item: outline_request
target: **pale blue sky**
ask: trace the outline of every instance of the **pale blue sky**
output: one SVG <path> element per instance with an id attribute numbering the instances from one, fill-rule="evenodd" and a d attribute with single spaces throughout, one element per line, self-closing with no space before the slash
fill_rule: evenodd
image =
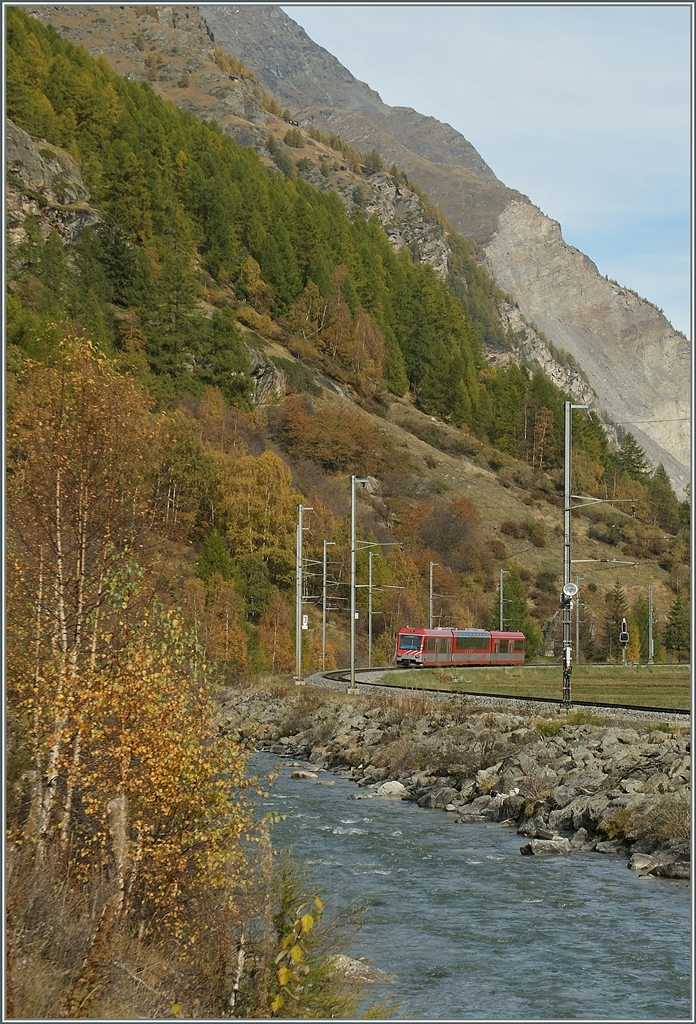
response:
<path id="1" fill-rule="evenodd" d="M 357 77 L 376 89 L 387 104 L 410 106 L 453 126 L 473 144 L 504 184 L 524 193 L 548 215 L 560 222 L 565 240 L 583 251 L 608 275 L 661 307 L 674 326 L 690 337 L 690 298 L 691 6 L 686 4 L 511 5 L 461 4 L 282 4 L 283 10 Z"/>

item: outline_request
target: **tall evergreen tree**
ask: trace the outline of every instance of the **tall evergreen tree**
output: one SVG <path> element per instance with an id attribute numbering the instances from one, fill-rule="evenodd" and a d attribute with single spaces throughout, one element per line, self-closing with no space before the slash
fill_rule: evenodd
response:
<path id="1" fill-rule="evenodd" d="M 681 593 L 677 593 L 674 599 L 666 620 L 664 632 L 664 645 L 667 651 L 676 657 L 677 662 L 688 661 L 690 656 L 690 617 L 688 604 L 684 599 Z"/>
<path id="2" fill-rule="evenodd" d="M 628 609 L 625 593 L 619 580 L 616 580 L 612 589 L 606 596 L 606 610 L 600 645 L 601 656 L 608 661 L 616 661 L 621 655 L 620 635 L 622 620 L 627 615 Z"/>
<path id="3" fill-rule="evenodd" d="M 618 452 L 614 455 L 614 460 L 620 470 L 632 478 L 642 483 L 647 481 L 649 474 L 649 464 L 644 449 L 640 446 L 632 433 L 627 432 L 623 435 Z"/>
<path id="4" fill-rule="evenodd" d="M 652 521 L 672 534 L 678 533 L 680 525 L 680 515 L 679 504 L 664 466 L 661 462 L 655 470 L 648 484 L 648 500 L 651 511 Z"/>

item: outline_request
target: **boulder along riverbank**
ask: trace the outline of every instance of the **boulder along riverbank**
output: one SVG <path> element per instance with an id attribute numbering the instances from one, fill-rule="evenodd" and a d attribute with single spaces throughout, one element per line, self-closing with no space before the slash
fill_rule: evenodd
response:
<path id="1" fill-rule="evenodd" d="M 357 782 L 356 799 L 388 798 L 414 801 L 421 807 L 439 809 L 458 824 L 489 821 L 516 828 L 523 840 L 520 853 L 533 856 L 568 855 L 580 850 L 627 857 L 627 866 L 645 875 L 684 880 L 690 878 L 690 724 L 683 721 L 656 721 L 643 718 L 603 719 L 582 712 L 533 714 L 499 705 L 493 710 L 464 697 L 434 700 L 422 692 L 403 695 L 375 692 L 353 696 L 317 687 L 276 686 L 223 689 L 220 698 L 220 725 L 252 747 L 301 761 L 309 784 L 319 781 L 318 773 L 325 770 Z"/>

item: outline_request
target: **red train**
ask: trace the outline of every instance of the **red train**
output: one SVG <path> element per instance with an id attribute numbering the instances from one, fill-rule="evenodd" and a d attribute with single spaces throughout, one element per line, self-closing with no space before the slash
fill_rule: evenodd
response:
<path id="1" fill-rule="evenodd" d="M 459 630 L 447 628 L 433 629 L 404 627 L 399 633 L 396 651 L 396 664 L 407 666 L 437 666 L 520 665 L 525 661 L 525 638 L 522 632 L 489 631 L 476 629 Z"/>

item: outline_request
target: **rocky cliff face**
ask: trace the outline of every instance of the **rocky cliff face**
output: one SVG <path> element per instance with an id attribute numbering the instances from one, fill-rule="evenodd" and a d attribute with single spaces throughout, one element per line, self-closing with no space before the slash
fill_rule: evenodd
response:
<path id="1" fill-rule="evenodd" d="M 546 341 L 531 322 L 522 313 L 519 306 L 504 301 L 499 308 L 502 323 L 509 328 L 516 339 L 511 350 L 503 352 L 488 352 L 490 361 L 499 365 L 506 365 L 513 361 L 518 364 L 525 363 L 538 366 L 555 386 L 572 396 L 573 400 L 594 409 L 598 403 L 597 396 L 590 385 L 582 369 L 571 359 L 553 355 Z M 608 424 L 611 439 L 616 438 Z"/>
<path id="2" fill-rule="evenodd" d="M 497 231 L 486 249 L 486 264 L 499 285 L 516 298 L 521 312 L 538 326 L 555 344 L 570 353 L 582 366 L 597 395 L 600 405 L 609 412 L 614 421 L 634 434 L 654 462 L 661 461 L 682 491 L 687 482 L 690 443 L 689 398 L 690 347 L 685 337 L 672 328 L 660 311 L 631 291 L 603 278 L 589 258 L 564 242 L 559 225 L 530 204 L 510 203 L 500 216 Z"/>
<path id="3" fill-rule="evenodd" d="M 598 399 L 589 403 L 606 411 L 616 423 L 635 434 L 653 462 L 663 461 L 680 495 L 689 479 L 690 443 L 690 344 L 651 303 L 599 275 L 592 261 L 563 241 L 559 225 L 542 214 L 528 199 L 503 185 L 467 140 L 454 129 L 409 108 L 389 107 L 366 84 L 358 81 L 326 51 L 312 42 L 303 30 L 278 8 L 268 5 L 204 5 L 200 9 L 222 47 L 229 48 L 253 68 L 265 85 L 290 106 L 299 122 L 334 131 L 360 150 L 377 148 L 387 163 L 395 162 L 417 181 L 456 229 L 479 242 L 485 252 L 485 262 L 497 284 L 513 298 L 525 318 L 535 322 L 556 348 L 568 351 L 583 370 Z M 537 360 L 542 365 L 552 363 L 557 375 L 564 372 L 548 351 Z"/>
<path id="4" fill-rule="evenodd" d="M 18 244 L 25 236 L 24 223 L 27 216 L 37 217 L 40 235 L 45 238 L 53 227 L 66 242 L 72 243 L 83 228 L 99 223 L 99 214 L 89 206 L 90 195 L 83 181 L 78 165 L 70 155 L 45 141 L 36 142 L 25 132 L 6 118 L 5 136 L 6 140 L 6 215 L 7 237 L 10 246 Z"/>

